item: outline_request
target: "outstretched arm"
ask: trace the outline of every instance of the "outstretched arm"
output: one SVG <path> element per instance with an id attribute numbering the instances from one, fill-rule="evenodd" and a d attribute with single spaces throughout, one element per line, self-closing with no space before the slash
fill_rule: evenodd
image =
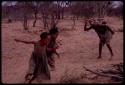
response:
<path id="1" fill-rule="evenodd" d="M 93 27 L 89 26 L 91 27 L 87 28 L 87 21 L 85 21 L 84 31 L 87 31 L 91 29 Z"/>
<path id="2" fill-rule="evenodd" d="M 32 41 L 27 41 L 16 39 L 14 40 L 17 42 L 21 42 L 27 44 L 36 44 L 38 42 Z"/>
<path id="3" fill-rule="evenodd" d="M 108 26 L 107 25 L 108 30 L 113 34 L 114 34 L 114 31 Z"/>

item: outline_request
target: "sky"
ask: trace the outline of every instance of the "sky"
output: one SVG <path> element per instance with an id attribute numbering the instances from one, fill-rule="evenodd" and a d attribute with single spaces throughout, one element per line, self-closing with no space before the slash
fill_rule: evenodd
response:
<path id="1" fill-rule="evenodd" d="M 113 8 L 117 8 L 120 4 L 124 4 L 120 1 L 113 1 Z M 16 3 L 16 1 L 13 1 L 12 5 L 15 5 Z M 3 1 L 2 4 L 3 5 L 8 1 Z M 9 5 L 11 5 L 10 3 Z"/>
<path id="2" fill-rule="evenodd" d="M 122 2 L 118 1 L 114 1 L 113 4 L 114 5 L 113 8 L 117 8 L 120 4 L 124 4 Z"/>
<path id="3" fill-rule="evenodd" d="M 6 4 L 7 1 L 3 1 L 2 4 L 2 5 Z M 15 5 L 16 3 L 16 1 L 11 1 L 13 2 L 12 5 Z M 10 3 L 9 5 L 11 5 Z M 9 0 L 9 2 L 10 2 L 10 1 Z"/>

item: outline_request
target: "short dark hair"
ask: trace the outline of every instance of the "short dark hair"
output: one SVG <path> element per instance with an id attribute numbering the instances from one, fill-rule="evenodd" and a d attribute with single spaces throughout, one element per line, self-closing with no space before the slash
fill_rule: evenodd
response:
<path id="1" fill-rule="evenodd" d="M 106 24 L 105 20 L 104 22 L 103 20 L 102 24 Z"/>
<path id="2" fill-rule="evenodd" d="M 43 32 L 40 34 L 40 38 L 43 39 L 47 38 L 48 34 L 47 32 Z"/>
<path id="3" fill-rule="evenodd" d="M 55 27 L 49 30 L 49 34 L 55 34 L 59 32 L 57 27 Z"/>

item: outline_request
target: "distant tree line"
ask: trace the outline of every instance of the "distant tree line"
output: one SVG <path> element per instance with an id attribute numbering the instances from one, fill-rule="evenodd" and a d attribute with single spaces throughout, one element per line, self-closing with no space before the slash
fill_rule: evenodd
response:
<path id="1" fill-rule="evenodd" d="M 28 1 L 30 2 L 20 1 L 22 2 L 17 1 L 15 5 L 11 5 L 13 4 L 13 1 L 6 1 L 6 4 L 2 5 L 2 18 L 7 19 L 8 19 L 8 22 L 12 22 L 14 20 L 18 20 L 22 22 L 23 24 L 24 30 L 28 30 L 28 20 L 33 19 L 33 25 L 31 26 L 35 27 L 36 25 L 37 20 L 41 20 L 43 24 L 45 29 L 49 29 L 52 25 L 57 24 L 61 19 L 65 19 L 64 15 L 68 14 L 70 15 L 72 20 L 74 24 L 72 25 L 75 25 L 75 20 L 80 18 L 81 17 L 86 17 L 88 18 L 93 17 L 97 17 L 112 16 L 123 17 L 123 2 L 120 2 L 118 7 L 117 8 L 113 8 L 113 1 L 46 1 L 48 2 L 42 1 Z"/>

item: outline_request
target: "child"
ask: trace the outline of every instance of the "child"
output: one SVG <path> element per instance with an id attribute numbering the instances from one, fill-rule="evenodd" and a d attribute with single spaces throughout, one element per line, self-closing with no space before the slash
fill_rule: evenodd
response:
<path id="1" fill-rule="evenodd" d="M 53 71 L 54 69 L 55 71 L 55 61 L 53 55 L 55 52 L 59 58 L 59 54 L 56 52 L 56 48 L 57 50 L 59 46 L 57 45 L 56 40 L 58 36 L 59 33 L 58 30 L 55 25 L 54 25 L 52 29 L 51 28 L 49 32 L 50 38 L 50 39 L 49 43 L 47 47 L 47 51 L 48 63 Z"/>
<path id="2" fill-rule="evenodd" d="M 110 45 L 110 41 L 112 37 L 112 36 L 114 33 L 109 26 L 106 25 L 106 22 L 102 22 L 102 24 L 95 24 L 94 22 L 90 21 L 89 22 L 91 26 L 89 28 L 85 27 L 87 26 L 87 21 L 85 22 L 84 31 L 87 31 L 91 29 L 94 29 L 95 31 L 98 35 L 100 40 L 99 47 L 99 54 L 98 59 L 101 58 L 102 49 L 102 45 L 103 47 L 105 43 L 106 44 L 111 54 L 111 56 L 110 61 L 112 59 L 113 53 Z"/>
<path id="3" fill-rule="evenodd" d="M 46 64 L 48 64 L 46 52 L 46 48 L 48 40 L 48 33 L 47 32 L 43 32 L 40 36 L 41 39 L 40 40 L 36 42 L 34 41 L 26 41 L 15 39 L 15 41 L 20 42 L 22 42 L 28 44 L 34 44 L 34 52 L 33 50 L 32 55 L 29 61 L 29 68 L 27 73 L 25 77 L 26 81 L 27 79 L 30 84 L 31 82 L 32 81 L 39 75 L 48 79 L 50 79 L 50 72 L 48 68 L 48 65 Z M 31 75 L 31 79 L 28 79 L 28 77 L 30 77 Z"/>

